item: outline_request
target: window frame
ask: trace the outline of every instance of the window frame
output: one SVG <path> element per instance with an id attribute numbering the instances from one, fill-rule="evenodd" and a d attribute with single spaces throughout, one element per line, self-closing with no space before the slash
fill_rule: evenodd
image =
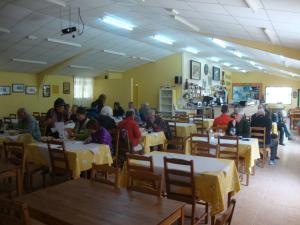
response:
<path id="1" fill-rule="evenodd" d="M 292 104 L 293 96 L 293 88 L 289 86 L 266 86 L 265 89 L 265 100 L 266 104 L 279 104 L 288 105 L 292 105 L 293 103 Z M 290 88 L 291 90 L 291 94 L 290 103 L 271 103 L 267 102 L 267 88 Z"/>

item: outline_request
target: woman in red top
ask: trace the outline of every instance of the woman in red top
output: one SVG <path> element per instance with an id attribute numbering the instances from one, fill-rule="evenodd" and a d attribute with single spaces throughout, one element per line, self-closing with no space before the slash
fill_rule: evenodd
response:
<path id="1" fill-rule="evenodd" d="M 228 112 L 228 105 L 222 105 L 221 110 L 222 114 L 218 117 L 214 119 L 214 121 L 213 126 L 215 127 L 219 125 L 228 125 L 230 121 L 231 121 L 234 119 L 227 114 Z"/>
<path id="2" fill-rule="evenodd" d="M 134 112 L 132 111 L 127 111 L 126 114 L 126 118 L 118 124 L 118 129 L 126 129 L 128 133 L 128 137 L 130 142 L 133 146 L 134 147 L 138 145 L 141 138 L 141 133 L 138 125 L 134 119 Z"/>

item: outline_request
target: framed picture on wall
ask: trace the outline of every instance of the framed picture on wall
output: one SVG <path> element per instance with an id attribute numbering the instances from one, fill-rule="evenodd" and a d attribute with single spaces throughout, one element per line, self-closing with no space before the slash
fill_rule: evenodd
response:
<path id="1" fill-rule="evenodd" d="M 51 88 L 50 85 L 43 85 L 43 97 L 50 97 L 51 92 Z"/>
<path id="2" fill-rule="evenodd" d="M 24 93 L 25 89 L 25 88 L 24 84 L 12 84 L 12 92 L 15 93 Z"/>
<path id="3" fill-rule="evenodd" d="M 212 73 L 213 77 L 212 75 L 212 80 L 216 81 L 220 81 L 220 74 L 221 76 L 220 71 L 221 73 L 220 68 L 213 66 L 213 75 Z"/>
<path id="4" fill-rule="evenodd" d="M 70 82 L 63 82 L 63 94 L 70 94 Z"/>
<path id="5" fill-rule="evenodd" d="M 37 87 L 35 86 L 26 86 L 25 90 L 25 94 L 31 95 L 35 95 L 37 92 Z"/>
<path id="6" fill-rule="evenodd" d="M 201 79 L 201 63 L 193 60 L 190 60 L 190 79 L 199 80 Z"/>
<path id="7" fill-rule="evenodd" d="M 11 87 L 9 86 L 0 86 L 0 95 L 3 95 L 1 96 L 6 95 L 10 95 L 11 93 Z"/>

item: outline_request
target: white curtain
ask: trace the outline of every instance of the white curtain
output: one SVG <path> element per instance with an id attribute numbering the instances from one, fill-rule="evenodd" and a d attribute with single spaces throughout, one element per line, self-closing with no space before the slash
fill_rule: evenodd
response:
<path id="1" fill-rule="evenodd" d="M 93 80 L 92 78 L 88 78 L 76 77 L 74 79 L 74 104 L 79 105 L 77 106 L 82 106 L 89 107 L 93 99 Z"/>

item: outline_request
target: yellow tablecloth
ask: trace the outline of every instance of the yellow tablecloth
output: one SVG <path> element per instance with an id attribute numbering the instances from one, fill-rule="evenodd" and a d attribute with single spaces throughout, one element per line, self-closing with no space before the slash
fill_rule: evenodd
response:
<path id="1" fill-rule="evenodd" d="M 203 128 L 206 128 L 207 129 L 213 126 L 214 119 L 203 119 Z"/>
<path id="2" fill-rule="evenodd" d="M 166 138 L 164 132 L 154 132 L 152 133 L 145 133 L 142 135 L 143 137 L 144 148 L 144 152 L 146 153 L 150 153 L 150 147 L 153 146 L 161 145 L 165 145 L 166 141 Z"/>
<path id="3" fill-rule="evenodd" d="M 35 141 L 32 136 L 31 134 L 27 133 L 22 133 L 24 134 L 12 135 L 0 135 L 0 144 L 1 144 L 5 141 L 9 142 L 10 141 L 15 141 L 24 143 L 24 145 L 31 144 L 29 143 L 35 142 Z"/>
<path id="4" fill-rule="evenodd" d="M 191 123 L 176 123 L 176 129 L 177 135 L 178 137 L 182 137 L 185 138 L 190 136 L 190 134 L 195 133 L 197 133 L 197 129 L 195 124 Z M 171 121 L 170 125 L 172 123 Z"/>
<path id="5" fill-rule="evenodd" d="M 152 156 L 155 172 L 163 175 L 163 157 L 165 156 L 175 158 L 180 158 L 194 161 L 194 168 L 196 187 L 197 196 L 202 200 L 208 202 L 211 207 L 211 215 L 215 215 L 221 212 L 225 209 L 225 203 L 224 199 L 227 198 L 229 192 L 234 192 L 236 193 L 240 191 L 240 183 L 238 173 L 235 164 L 233 160 L 216 159 L 212 158 L 202 157 L 187 155 L 170 153 L 166 153 L 155 151 L 145 155 Z M 126 176 L 126 165 L 123 171 L 123 176 Z M 123 180 L 123 186 L 125 183 Z"/>
<path id="6" fill-rule="evenodd" d="M 258 139 L 254 138 L 249 138 L 249 141 L 245 141 L 241 140 L 239 142 L 239 155 L 245 159 L 245 165 L 247 170 L 247 174 L 250 174 L 251 172 L 252 167 L 255 165 L 255 161 L 260 158 L 259 148 Z M 186 142 L 185 153 L 186 154 L 191 154 L 190 144 L 190 140 L 189 138 Z M 214 144 L 217 144 L 217 139 L 213 139 L 215 140 L 210 143 Z"/>
<path id="7" fill-rule="evenodd" d="M 278 123 L 274 122 L 272 124 L 272 133 L 277 134 L 278 134 L 278 131 L 277 124 Z"/>
<path id="8" fill-rule="evenodd" d="M 65 141 L 66 149 L 70 167 L 73 172 L 73 178 L 78 178 L 81 172 L 91 169 L 92 163 L 101 164 L 109 164 L 113 163 L 109 146 L 105 145 L 97 144 L 91 144 L 85 145 L 81 144 L 77 141 Z M 28 145 L 28 160 L 35 163 L 49 166 L 49 155 L 46 143 L 33 143 Z"/>

